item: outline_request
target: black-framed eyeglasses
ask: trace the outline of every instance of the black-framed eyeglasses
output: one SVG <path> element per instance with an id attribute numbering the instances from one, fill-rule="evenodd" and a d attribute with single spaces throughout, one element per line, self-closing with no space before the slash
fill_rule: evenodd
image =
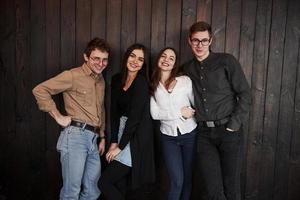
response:
<path id="1" fill-rule="evenodd" d="M 205 38 L 201 40 L 200 40 L 196 38 L 191 38 L 193 39 L 189 39 L 191 40 L 191 44 L 194 46 L 198 46 L 201 42 L 202 46 L 208 46 L 210 44 L 211 38 Z"/>

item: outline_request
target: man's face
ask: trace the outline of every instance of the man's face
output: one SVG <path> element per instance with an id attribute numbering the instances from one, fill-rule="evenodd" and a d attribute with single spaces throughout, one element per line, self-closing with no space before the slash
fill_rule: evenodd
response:
<path id="1" fill-rule="evenodd" d="M 85 60 L 87 65 L 94 73 L 99 74 L 105 69 L 108 63 L 108 56 L 109 56 L 108 52 L 104 51 L 101 51 L 97 49 L 96 49 L 92 51 L 89 57 L 88 58 L 86 54 L 84 54 L 84 58 Z"/>
<path id="2" fill-rule="evenodd" d="M 200 31 L 202 32 L 197 32 L 193 33 L 189 39 L 189 45 L 190 45 L 194 55 L 200 61 L 204 60 L 209 54 L 209 48 L 211 44 L 212 40 L 212 38 L 210 38 L 208 31 Z"/>

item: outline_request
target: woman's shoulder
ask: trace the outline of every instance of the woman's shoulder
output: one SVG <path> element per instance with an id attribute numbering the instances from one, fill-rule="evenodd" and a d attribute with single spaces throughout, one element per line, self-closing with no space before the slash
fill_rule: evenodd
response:
<path id="1" fill-rule="evenodd" d="M 182 75 L 175 78 L 178 80 L 184 82 L 191 82 L 191 80 L 188 76 L 184 75 Z"/>

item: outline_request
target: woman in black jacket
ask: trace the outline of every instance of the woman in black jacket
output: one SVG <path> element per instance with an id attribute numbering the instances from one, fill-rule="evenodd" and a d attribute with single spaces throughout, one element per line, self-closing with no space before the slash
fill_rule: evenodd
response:
<path id="1" fill-rule="evenodd" d="M 127 49 L 124 56 L 122 64 L 122 73 L 113 76 L 111 86 L 111 144 L 106 156 L 109 165 L 100 178 L 100 188 L 104 195 L 109 200 L 114 200 L 125 199 L 126 185 L 128 179 L 132 189 L 136 189 L 144 184 L 150 183 L 154 182 L 155 175 L 154 170 L 154 158 L 153 135 L 152 120 L 150 116 L 150 101 L 147 77 L 147 70 L 145 60 L 145 47 L 140 44 L 134 44 Z"/>

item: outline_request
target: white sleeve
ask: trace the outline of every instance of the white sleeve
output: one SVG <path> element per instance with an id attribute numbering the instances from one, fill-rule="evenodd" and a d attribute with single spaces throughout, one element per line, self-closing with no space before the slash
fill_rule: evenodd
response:
<path id="1" fill-rule="evenodd" d="M 157 103 L 153 96 L 152 96 L 150 100 L 150 109 L 152 118 L 156 120 L 175 120 L 180 118 L 181 116 L 181 112 L 180 110 L 176 111 L 168 109 L 169 108 L 163 108 L 157 104 Z"/>
<path id="2" fill-rule="evenodd" d="M 193 107 L 194 105 L 194 97 L 192 83 L 191 79 L 188 77 L 187 78 L 187 94 L 190 102 Z"/>

